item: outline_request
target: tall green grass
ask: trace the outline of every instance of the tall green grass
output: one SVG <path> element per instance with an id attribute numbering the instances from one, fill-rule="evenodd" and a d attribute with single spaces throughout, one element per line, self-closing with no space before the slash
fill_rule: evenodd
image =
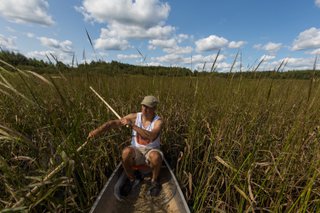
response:
<path id="1" fill-rule="evenodd" d="M 129 144 L 130 133 L 128 129 L 113 130 L 90 142 L 79 153 L 76 149 L 85 142 L 88 132 L 110 119 L 116 119 L 113 115 L 95 96 L 88 87 L 93 86 L 108 102 L 121 115 L 140 110 L 140 102 L 144 95 L 152 94 L 160 98 L 158 113 L 164 118 L 164 128 L 162 132 L 162 149 L 173 168 L 193 212 L 320 212 L 320 129 L 319 125 L 320 109 L 320 86 L 318 81 L 295 80 L 250 79 L 240 78 L 224 79 L 209 77 L 165 77 L 127 76 L 106 76 L 102 74 L 90 73 L 86 75 L 38 76 L 25 71 L 9 73 L 2 69 L 0 83 L 0 195 L 0 209 L 21 211 L 22 209 L 34 212 L 50 211 L 87 212 L 104 184 L 119 161 L 121 149 Z M 43 182 L 43 178 L 61 163 L 65 166 L 50 179 Z M 37 185 L 39 189 L 29 197 L 24 196 Z M 24 197 L 22 204 L 14 206 Z"/>

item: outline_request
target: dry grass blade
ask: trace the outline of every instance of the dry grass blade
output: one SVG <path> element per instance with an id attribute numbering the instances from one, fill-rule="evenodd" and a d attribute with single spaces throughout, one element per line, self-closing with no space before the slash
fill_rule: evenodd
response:
<path id="1" fill-rule="evenodd" d="M 4 84 L 3 86 L 7 87 L 5 88 L 13 87 L 4 77 L 4 76 L 0 74 L 1 79 L 3 80 Z M 5 86 L 6 85 L 8 86 Z"/>
<path id="2" fill-rule="evenodd" d="M 56 56 L 51 53 L 49 53 L 52 58 L 54 59 L 55 63 L 58 63 L 59 61 Z"/>
<path id="3" fill-rule="evenodd" d="M 7 74 L 11 76 L 13 76 L 13 73 L 7 70 L 1 66 L 0 65 L 0 70 Z"/>
<path id="4" fill-rule="evenodd" d="M 26 161 L 33 162 L 36 160 L 27 156 L 16 156 L 12 159 L 20 161 Z"/>
<path id="5" fill-rule="evenodd" d="M 247 196 L 245 192 L 238 187 L 239 186 L 234 185 L 234 187 L 236 190 L 237 191 L 238 191 L 240 195 L 244 198 L 251 204 L 252 204 L 252 203 L 251 199 Z"/>
<path id="6" fill-rule="evenodd" d="M 142 63 L 144 63 L 146 59 L 147 56 L 144 56 L 138 48 L 136 48 L 136 49 L 141 57 L 142 61 Z"/>
<path id="7" fill-rule="evenodd" d="M 253 71 L 254 72 L 256 72 L 260 66 L 264 61 L 266 56 L 264 56 L 260 61 L 256 67 Z"/>
<path id="8" fill-rule="evenodd" d="M 308 103 L 311 97 L 312 91 L 315 79 L 316 69 L 317 60 L 317 56 L 316 55 L 313 67 L 313 72 L 311 77 L 310 80 L 308 91 L 308 97 L 307 95 L 308 99 L 307 97 Z"/>
<path id="9" fill-rule="evenodd" d="M 0 134 L 4 136 L 7 136 L 8 138 L 9 134 L 7 132 L 1 129 L 0 130 Z"/>
<path id="10" fill-rule="evenodd" d="M 74 51 L 73 53 L 72 60 L 71 67 L 74 67 L 75 55 Z"/>
<path id="11" fill-rule="evenodd" d="M 86 34 L 92 48 L 95 54 L 96 54 L 93 44 L 92 40 L 86 28 L 85 27 Z"/>
<path id="12" fill-rule="evenodd" d="M 256 202 L 252 191 L 251 182 L 251 175 L 252 171 L 251 168 L 248 172 L 247 178 L 248 186 L 249 195 L 252 202 L 254 203 Z"/>
<path id="13" fill-rule="evenodd" d="M 0 92 L 9 97 L 12 99 L 14 99 L 14 97 L 12 95 L 1 89 L 0 88 Z"/>
<path id="14" fill-rule="evenodd" d="M 15 70 L 24 75 L 27 77 L 29 76 L 24 72 L 10 64 L 0 59 L 0 62 L 6 65 L 14 70 Z"/>
<path id="15" fill-rule="evenodd" d="M 24 202 L 26 198 L 28 198 L 38 191 L 41 185 L 42 187 L 42 184 L 41 183 L 37 185 L 31 190 L 22 198 L 11 207 L 15 208 L 18 207 Z M 63 162 L 58 166 L 51 172 L 43 178 L 42 183 L 43 183 L 47 182 L 50 178 L 64 167 L 66 163 L 64 162 Z"/>
<path id="16" fill-rule="evenodd" d="M 29 73 L 30 73 L 44 82 L 48 84 L 53 87 L 53 84 L 44 77 L 41 75 L 32 71 L 28 70 L 26 71 Z"/>
<path id="17" fill-rule="evenodd" d="M 280 64 L 276 71 L 277 72 L 279 72 L 282 66 L 284 67 L 287 63 L 286 64 L 287 59 L 283 59 Z"/>
<path id="18" fill-rule="evenodd" d="M 237 171 L 237 170 L 228 164 L 228 163 L 218 156 L 215 156 L 215 159 L 220 163 L 231 170 L 235 172 Z"/>
<path id="19" fill-rule="evenodd" d="M 82 59 L 86 65 L 86 53 L 84 48 L 83 50 Z"/>
<path id="20" fill-rule="evenodd" d="M 19 96 L 26 100 L 28 102 L 32 104 L 36 104 L 34 102 L 25 96 L 21 93 L 19 92 L 14 88 L 2 83 L 1 81 L 0 84 L 1 85 L 7 88 L 8 89 L 9 89 Z"/>
<path id="21" fill-rule="evenodd" d="M 239 53 L 239 49 L 234 59 L 230 69 L 229 73 L 231 73 L 234 67 L 234 64 L 235 66 Z"/>
<path id="22" fill-rule="evenodd" d="M 205 69 L 206 63 L 206 60 L 203 65 L 202 71 L 206 70 Z"/>
<path id="23" fill-rule="evenodd" d="M 313 67 L 313 71 L 315 72 L 317 64 L 318 56 L 319 55 L 316 55 Z"/>
<path id="24" fill-rule="evenodd" d="M 217 54 L 211 67 L 210 73 L 211 72 L 215 71 L 215 65 L 220 54 L 221 49 L 219 49 Z"/>
<path id="25" fill-rule="evenodd" d="M 4 126 L 0 124 L 0 134 L 4 134 L 2 135 L 7 136 L 14 138 L 15 139 L 19 139 L 29 143 L 31 145 L 32 145 L 32 141 L 28 138 L 20 133 L 14 130 Z"/>
<path id="26" fill-rule="evenodd" d="M 64 168 L 67 162 L 68 161 L 64 161 L 43 178 L 42 182 L 35 186 L 33 189 L 17 202 L 13 205 L 13 207 L 17 207 L 21 205 L 25 200 L 25 198 L 28 198 L 39 190 L 40 186 L 41 186 L 43 185 L 41 184 L 46 182 L 58 172 L 63 168 Z M 87 139 L 81 146 L 77 148 L 77 152 L 80 152 L 83 148 L 89 142 Z"/>
<path id="27" fill-rule="evenodd" d="M 53 64 L 51 60 L 47 54 L 45 54 L 47 59 L 48 59 L 49 63 L 49 64 Z"/>
<path id="28" fill-rule="evenodd" d="M 193 182 L 192 179 L 192 175 L 189 171 L 188 176 L 188 184 L 190 195 L 191 196 L 193 191 L 192 188 L 193 183 L 192 185 Z"/>

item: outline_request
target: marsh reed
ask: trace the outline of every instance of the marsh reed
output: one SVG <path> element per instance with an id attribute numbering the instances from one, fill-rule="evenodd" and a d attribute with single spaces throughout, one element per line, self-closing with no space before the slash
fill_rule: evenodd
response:
<path id="1" fill-rule="evenodd" d="M 144 95 L 152 94 L 161 99 L 158 111 L 164 120 L 164 128 L 162 134 L 163 150 L 181 185 L 192 212 L 320 212 L 320 122 L 320 81 L 234 78 L 230 79 L 211 77 L 184 77 L 110 76 L 89 72 L 85 75 L 64 74 L 63 78 L 55 78 L 49 75 L 38 76 L 29 72 L 8 72 L 3 68 L 0 72 L 0 172 L 0 207 L 1 211 L 62 212 L 87 212 L 104 184 L 119 161 L 121 149 L 129 143 L 130 131 L 126 128 L 111 131 L 89 143 L 81 152 L 77 152 L 77 148 L 86 141 L 88 132 L 107 120 L 116 118 L 90 91 L 89 86 L 93 86 L 121 116 L 140 109 L 139 104 Z M 43 181 L 44 177 L 64 161 L 64 168 L 50 179 Z M 23 201 L 19 206 L 12 207 L 35 186 L 39 186 L 37 192 Z"/>

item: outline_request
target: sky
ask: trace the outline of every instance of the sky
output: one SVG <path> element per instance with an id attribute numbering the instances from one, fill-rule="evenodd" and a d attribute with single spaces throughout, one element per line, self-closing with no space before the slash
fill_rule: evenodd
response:
<path id="1" fill-rule="evenodd" d="M 194 0 L 68 0 L 0 0 L 0 49 L 20 53 L 28 57 L 48 61 L 48 58 L 53 61 L 52 56 L 65 63 L 71 65 L 73 56 L 78 64 L 101 60 L 108 62 L 115 61 L 123 63 L 146 66 L 177 66 L 199 71 L 214 71 L 222 72 L 254 70 L 262 60 L 259 70 L 271 70 L 278 69 L 281 63 L 286 64 L 280 70 L 290 70 L 313 69 L 314 65 L 320 66 L 316 56 L 320 53 L 320 0 Z M 215 61 L 215 68 L 211 67 Z"/>

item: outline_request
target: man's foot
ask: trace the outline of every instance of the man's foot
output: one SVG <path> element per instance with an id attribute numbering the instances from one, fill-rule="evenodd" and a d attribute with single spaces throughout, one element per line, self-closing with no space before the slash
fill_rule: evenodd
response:
<path id="1" fill-rule="evenodd" d="M 141 182 L 142 180 L 143 182 L 144 177 L 142 173 L 140 171 L 136 170 L 134 173 L 134 175 L 136 179 L 137 180 Z"/>
<path id="2" fill-rule="evenodd" d="M 162 188 L 161 184 L 160 183 L 156 181 L 153 181 L 152 180 L 151 185 L 149 189 L 148 194 L 152 196 L 157 196 L 159 195 Z"/>
<path id="3" fill-rule="evenodd" d="M 128 196 L 128 195 L 131 191 L 135 184 L 136 180 L 131 180 L 127 178 L 124 184 L 121 186 L 120 191 L 120 195 L 125 197 Z"/>

